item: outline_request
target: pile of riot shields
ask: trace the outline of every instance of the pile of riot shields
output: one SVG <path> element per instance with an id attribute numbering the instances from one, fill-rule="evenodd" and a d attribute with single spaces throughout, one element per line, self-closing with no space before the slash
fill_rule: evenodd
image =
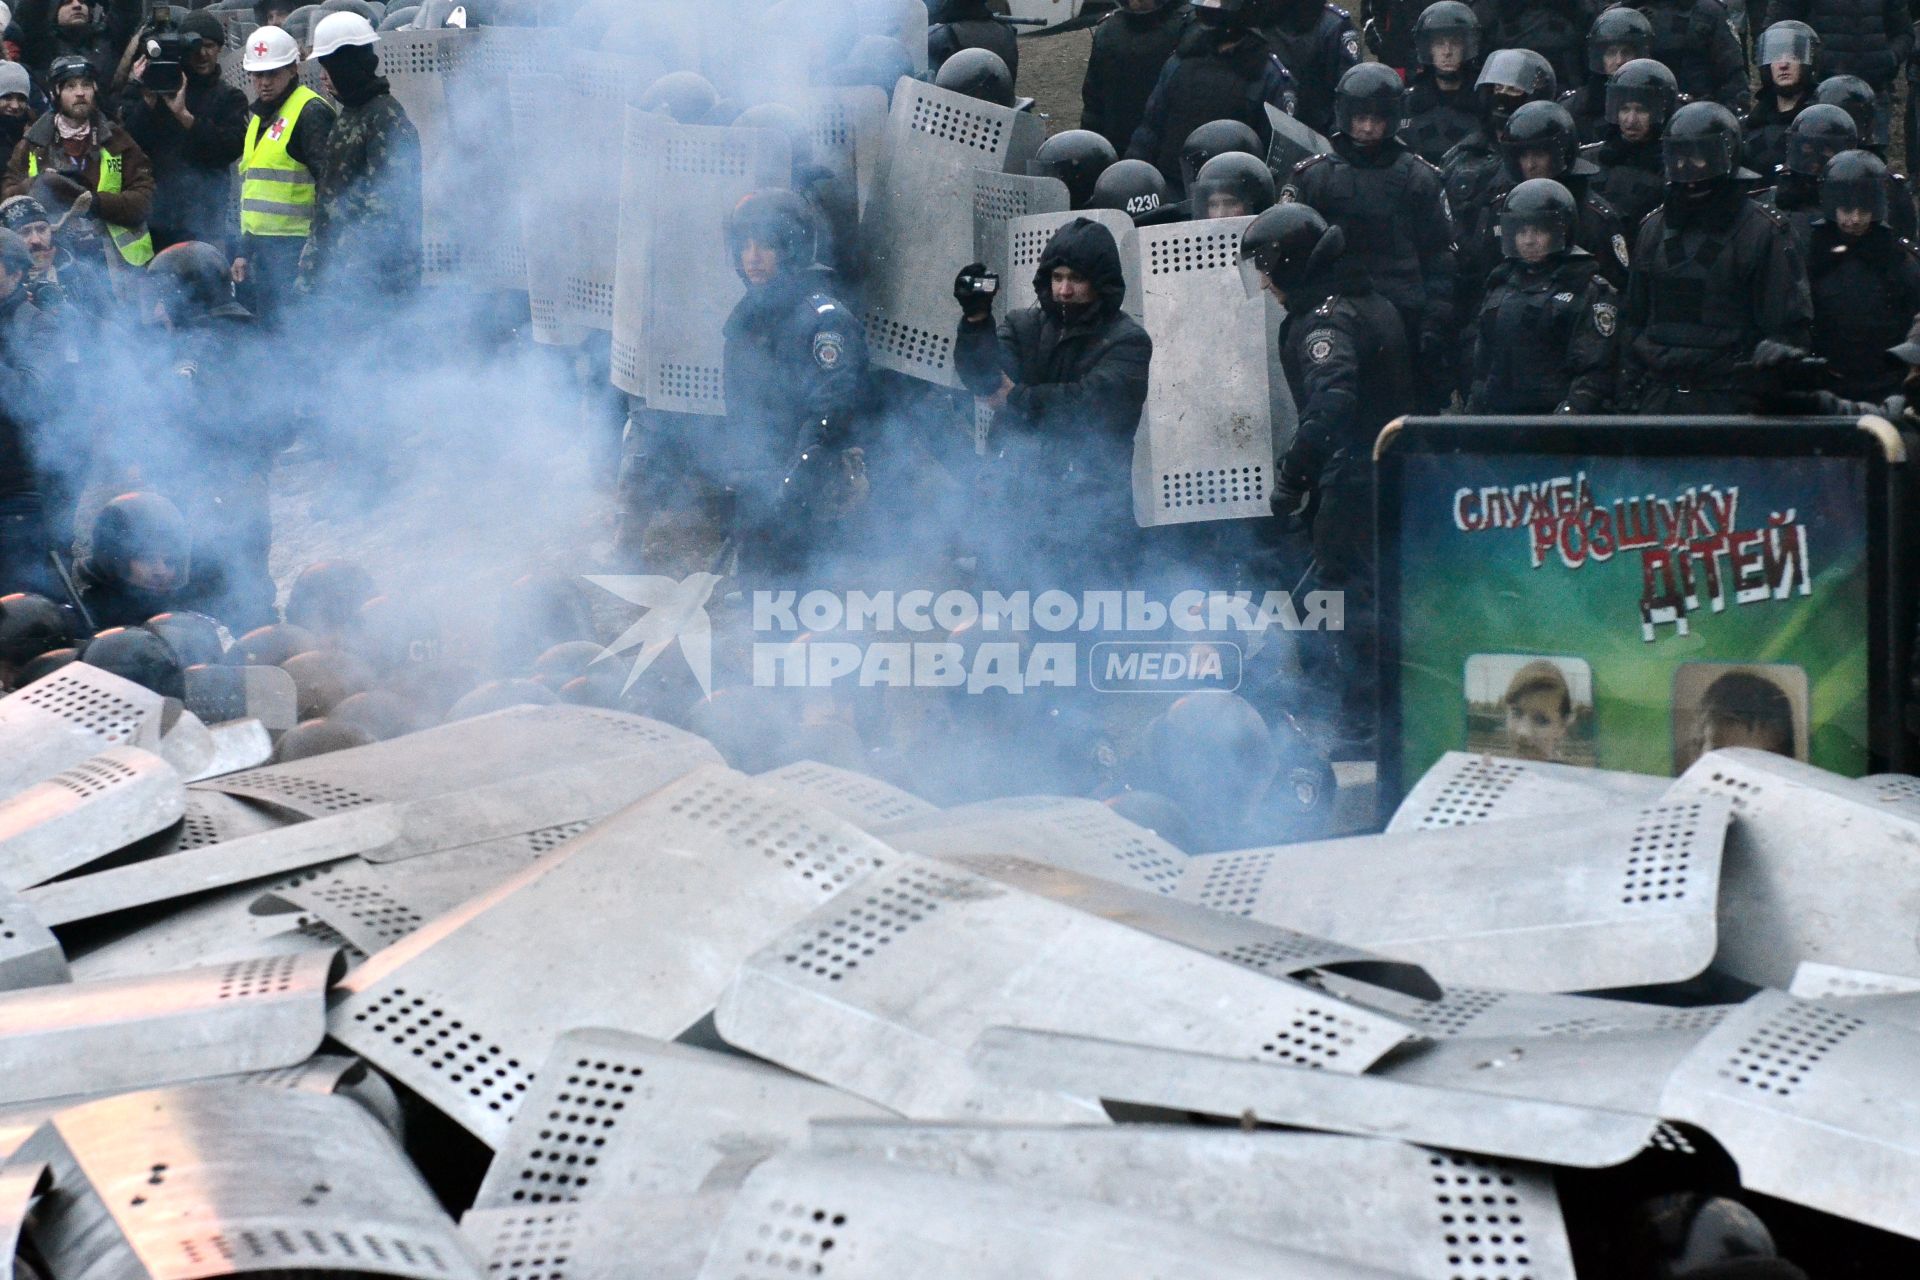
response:
<path id="1" fill-rule="evenodd" d="M 279 1273 L 443 1277 L 1163 1275 L 1357 1277 L 1647 1275 L 1678 1196 L 1742 1249 L 1857 1257 L 1883 1275 L 1920 1257 L 1920 1116 L 1906 1086 L 1920 1046 L 1920 781 L 1893 774 L 1854 780 L 1755 749 L 1710 750 L 1676 779 L 1453 751 L 1416 781 L 1380 835 L 1196 855 L 1092 800 L 1030 795 L 942 809 L 875 778 L 810 761 L 745 775 L 697 735 L 639 716 L 575 705 L 522 706 L 292 763 L 260 764 L 258 720 L 214 722 L 86 664 L 72 664 L 0 700 L 0 1217 L 18 1264 L 50 1279 Z"/>

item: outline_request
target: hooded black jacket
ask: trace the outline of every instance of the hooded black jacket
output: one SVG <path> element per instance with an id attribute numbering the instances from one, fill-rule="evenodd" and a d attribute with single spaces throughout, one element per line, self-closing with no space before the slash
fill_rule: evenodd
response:
<path id="1" fill-rule="evenodd" d="M 1133 438 L 1146 400 L 1153 342 L 1143 328 L 1121 310 L 1126 286 L 1117 247 L 1108 229 L 1088 219 L 1077 219 L 1058 230 L 1042 255 L 1034 280 L 1039 303 L 1009 315 L 995 328 L 990 321 L 961 321 L 955 348 L 955 366 L 967 388 L 979 397 L 998 391 L 1003 373 L 1015 384 L 995 422 L 1013 448 L 1033 453 L 1052 474 L 1090 472 L 1086 478 L 1128 501 Z M 1098 299 L 1083 316 L 1067 316 L 1051 296 L 1051 274 L 1059 266 L 1067 266 L 1094 282 Z"/>

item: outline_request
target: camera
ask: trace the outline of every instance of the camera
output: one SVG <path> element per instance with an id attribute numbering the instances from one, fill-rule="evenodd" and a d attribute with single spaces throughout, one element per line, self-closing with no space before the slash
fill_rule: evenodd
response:
<path id="1" fill-rule="evenodd" d="M 147 64 L 139 79 L 140 87 L 168 97 L 179 90 L 184 78 L 184 61 L 194 42 L 177 30 L 177 14 L 173 5 L 160 4 L 153 7 L 147 30 L 140 41 Z"/>

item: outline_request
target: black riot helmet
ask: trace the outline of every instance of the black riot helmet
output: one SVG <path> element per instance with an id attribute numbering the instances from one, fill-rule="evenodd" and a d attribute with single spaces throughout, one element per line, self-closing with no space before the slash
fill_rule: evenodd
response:
<path id="1" fill-rule="evenodd" d="M 1115 209 L 1126 213 L 1137 221 L 1158 211 L 1167 201 L 1168 189 L 1165 179 L 1154 165 L 1142 160 L 1123 159 L 1108 167 L 1097 181 L 1087 207 Z"/>
<path id="2" fill-rule="evenodd" d="M 735 207 L 728 219 L 727 232 L 729 251 L 734 268 L 745 278 L 741 266 L 741 256 L 749 241 L 776 250 L 781 273 L 801 272 L 814 264 L 816 251 L 816 231 L 811 211 L 804 200 L 790 191 L 758 191 L 744 197 Z"/>
<path id="3" fill-rule="evenodd" d="M 1406 117 L 1406 88 L 1398 74 L 1384 64 L 1363 62 L 1351 67 L 1340 76 L 1335 89 L 1334 135 L 1351 138 L 1353 122 L 1358 117 L 1384 118 L 1387 122 L 1386 136 L 1390 138 L 1398 133 Z"/>
<path id="4" fill-rule="evenodd" d="M 1518 242 L 1519 231 L 1530 229 L 1545 231 L 1551 236 L 1550 256 L 1564 253 L 1573 245 L 1578 208 L 1573 196 L 1563 185 L 1550 179 L 1533 179 L 1518 183 L 1508 195 L 1500 214 L 1499 235 L 1503 254 L 1512 260 L 1524 257 Z"/>
<path id="5" fill-rule="evenodd" d="M 789 140 L 792 172 L 797 176 L 811 166 L 813 161 L 812 132 L 806 120 L 799 112 L 784 104 L 769 102 L 750 107 L 738 115 L 732 123 L 733 127 L 760 129 L 782 134 Z"/>
<path id="6" fill-rule="evenodd" d="M 1858 148 L 1861 138 L 1854 121 L 1841 107 L 1816 103 L 1802 110 L 1788 127 L 1785 140 L 1785 171 L 1807 178 L 1818 178 L 1823 172 L 1828 161 L 1841 152 Z"/>
<path id="7" fill-rule="evenodd" d="M 219 623 L 204 614 L 183 610 L 157 614 L 141 625 L 164 640 L 178 657 L 183 668 L 222 662 L 226 651 Z"/>
<path id="8" fill-rule="evenodd" d="M 1460 68 L 1451 74 L 1464 75 L 1480 55 L 1482 34 L 1480 22 L 1470 6 L 1460 0 L 1440 0 L 1424 8 L 1416 19 L 1412 31 L 1412 40 L 1417 61 L 1421 67 L 1435 69 L 1434 48 L 1443 41 L 1460 41 L 1463 50 Z"/>
<path id="9" fill-rule="evenodd" d="M 1319 212 L 1298 202 L 1276 205 L 1259 216 L 1243 233 L 1240 251 L 1242 277 L 1250 297 L 1263 291 L 1263 278 L 1285 293 L 1297 289 L 1337 261 L 1345 251 L 1345 235 L 1340 228 L 1330 226 Z"/>
<path id="10" fill-rule="evenodd" d="M 141 627 L 118 627 L 99 632 L 81 649 L 81 660 L 169 698 L 180 699 L 184 694 L 184 667 L 179 656 L 167 642 L 153 632 Z"/>
<path id="11" fill-rule="evenodd" d="M 934 82 L 939 87 L 998 106 L 1010 108 L 1015 105 L 1014 78 L 1004 60 L 990 50 L 976 47 L 961 50 L 948 58 L 941 66 Z"/>
<path id="12" fill-rule="evenodd" d="M 639 106 L 644 111 L 664 113 L 680 124 L 707 124 L 718 104 L 719 96 L 711 82 L 696 72 L 676 71 L 662 76 L 651 84 L 643 94 Z"/>
<path id="13" fill-rule="evenodd" d="M 1731 178 L 1742 171 L 1738 166 L 1743 136 L 1738 120 L 1729 109 L 1716 102 L 1703 101 L 1688 104 L 1675 113 L 1664 137 L 1662 151 L 1666 177 L 1669 183 L 1692 187 Z"/>
<path id="14" fill-rule="evenodd" d="M 1263 154 L 1258 136 L 1251 127 L 1239 121 L 1222 119 L 1200 125 L 1189 134 L 1182 147 L 1181 160 L 1184 187 L 1190 190 L 1202 167 L 1216 156 L 1236 152 L 1257 156 Z"/>
<path id="15" fill-rule="evenodd" d="M 915 77 L 915 69 L 911 53 L 901 41 L 891 36 L 872 34 L 857 39 L 834 74 L 834 81 L 839 84 L 878 87 L 891 98 L 900 80 Z"/>
<path id="16" fill-rule="evenodd" d="M 299 572 L 289 589 L 284 614 L 287 623 L 331 640 L 355 630 L 360 607 L 381 593 L 371 574 L 358 563 L 348 559 L 332 558 L 311 562 Z"/>
<path id="17" fill-rule="evenodd" d="M 1610 52 L 1618 59 L 1620 64 L 1650 56 L 1653 45 L 1653 28 L 1646 16 L 1632 8 L 1617 6 L 1601 12 L 1591 25 L 1587 37 L 1588 70 L 1599 77 L 1608 74 L 1606 64 Z"/>
<path id="18" fill-rule="evenodd" d="M 1226 28 L 1244 28 L 1252 26 L 1257 18 L 1255 0 L 1192 0 L 1192 7 L 1196 21 L 1203 25 Z"/>
<path id="19" fill-rule="evenodd" d="M 1274 178 L 1264 161 L 1241 152 L 1229 152 L 1215 157 L 1202 167 L 1188 193 L 1194 220 L 1258 215 L 1272 206 L 1276 197 Z"/>
<path id="20" fill-rule="evenodd" d="M 1509 118 L 1499 138 L 1509 163 L 1517 173 L 1521 171 L 1521 156 L 1527 152 L 1544 151 L 1552 157 L 1552 171 L 1547 177 L 1558 177 L 1573 167 L 1579 148 L 1577 125 L 1569 111 L 1558 102 L 1530 102 L 1516 110 Z"/>
<path id="21" fill-rule="evenodd" d="M 0 665 L 17 668 L 42 652 L 70 645 L 75 635 L 75 618 L 72 610 L 45 597 L 29 593 L 14 593 L 0 597 Z"/>
<path id="22" fill-rule="evenodd" d="M 1872 213 L 1876 223 L 1884 223 L 1888 217 L 1888 168 L 1884 161 L 1870 152 L 1856 149 L 1840 152 L 1827 162 L 1820 182 L 1820 197 L 1822 209 L 1829 220 L 1836 220 L 1841 210 L 1866 210 Z M 0 600 L 0 610 L 4 610 L 4 600 Z"/>
<path id="23" fill-rule="evenodd" d="M 1036 152 L 1028 170 L 1031 176 L 1052 177 L 1061 181 L 1067 188 L 1072 209 L 1086 208 L 1100 177 L 1118 158 L 1115 148 L 1104 136 L 1089 130 L 1080 129 L 1067 131 L 1049 137 Z"/>
<path id="24" fill-rule="evenodd" d="M 189 527 L 178 509 L 167 498 L 152 492 L 129 492 L 113 498 L 97 515 L 92 525 L 90 560 L 110 581 L 156 591 L 175 591 L 186 585 L 190 577 L 192 544 Z M 135 575 L 135 564 L 151 566 L 152 570 Z M 150 585 L 157 577 L 166 579 L 164 585 Z"/>
<path id="25" fill-rule="evenodd" d="M 1860 77 L 1849 75 L 1836 75 L 1820 81 L 1815 90 L 1814 99 L 1816 104 L 1837 106 L 1845 111 L 1853 120 L 1860 137 L 1869 140 L 1875 137 L 1877 100 L 1875 91 Z"/>
<path id="26" fill-rule="evenodd" d="M 1482 68 L 1475 86 L 1476 96 L 1483 116 L 1498 126 L 1512 110 L 1525 102 L 1551 100 L 1557 96 L 1557 80 L 1551 65 L 1545 57 L 1529 49 L 1499 49 L 1490 54 Z"/>
<path id="27" fill-rule="evenodd" d="M 1772 76 L 1772 64 L 1783 60 L 1797 63 L 1802 69 L 1799 83 L 1803 88 L 1811 83 L 1823 43 L 1817 32 L 1806 23 L 1794 20 L 1784 20 L 1771 24 L 1758 35 L 1755 47 L 1755 61 L 1763 82 L 1777 89 L 1781 87 Z"/>
<path id="28" fill-rule="evenodd" d="M 1608 122 L 1617 124 L 1618 115 L 1625 106 L 1643 107 L 1651 115 L 1653 136 L 1658 137 L 1677 109 L 1679 96 L 1678 81 L 1667 66 L 1653 58 L 1633 60 L 1621 67 L 1608 82 L 1606 104 Z"/>
<path id="29" fill-rule="evenodd" d="M 192 241 L 171 246 L 152 260 L 145 275 L 153 300 L 164 306 L 171 321 L 177 326 L 209 318 L 250 318 L 250 313 L 236 301 L 230 263 L 220 250 L 204 242 Z"/>

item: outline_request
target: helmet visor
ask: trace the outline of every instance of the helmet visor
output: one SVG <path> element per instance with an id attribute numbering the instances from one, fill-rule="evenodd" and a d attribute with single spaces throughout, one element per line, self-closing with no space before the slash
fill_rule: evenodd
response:
<path id="1" fill-rule="evenodd" d="M 1228 175 L 1198 180 L 1189 190 L 1190 217 L 1195 221 L 1254 216 L 1263 212 L 1273 203 L 1270 189 L 1263 190 L 1257 180 L 1249 175 Z"/>
<path id="2" fill-rule="evenodd" d="M 1645 37 L 1608 32 L 1591 35 L 1588 40 L 1588 69 L 1592 74 L 1602 76 L 1609 75 L 1626 62 L 1651 56 L 1651 44 Z"/>
<path id="3" fill-rule="evenodd" d="M 1822 180 L 1820 192 L 1822 209 L 1829 220 L 1837 220 L 1842 210 L 1854 211 L 1863 210 L 1870 212 L 1877 224 L 1887 221 L 1889 207 L 1886 183 L 1876 175 L 1860 175 L 1840 179 L 1830 178 Z"/>
<path id="4" fill-rule="evenodd" d="M 1763 67 L 1781 60 L 1788 60 L 1804 65 L 1811 63 L 1813 56 L 1813 42 L 1808 31 L 1777 24 L 1761 32 L 1756 43 L 1755 63 Z"/>
<path id="5" fill-rule="evenodd" d="M 1460 75 L 1480 56 L 1481 35 L 1477 26 L 1461 22 L 1443 21 L 1432 24 L 1416 33 L 1416 55 L 1420 65 L 1449 76 Z"/>
<path id="6" fill-rule="evenodd" d="M 1687 184 L 1730 177 L 1735 167 L 1735 140 L 1728 134 L 1715 133 L 1702 137 L 1677 139 L 1670 136 L 1663 141 L 1663 160 L 1667 181 L 1678 184 Z"/>
<path id="7" fill-rule="evenodd" d="M 1807 177 L 1816 177 L 1822 174 L 1828 162 L 1842 151 L 1853 149 L 1857 141 L 1846 137 L 1821 134 L 1796 135 L 1790 131 L 1786 140 L 1785 161 L 1787 171 Z"/>
<path id="8" fill-rule="evenodd" d="M 1502 252 L 1506 258 L 1520 260 L 1535 260 L 1563 252 L 1569 247 L 1570 235 L 1565 219 L 1560 214 L 1537 212 L 1520 213 L 1506 210 L 1501 217 L 1498 231 Z"/>
<path id="9" fill-rule="evenodd" d="M 1645 85 L 1625 85 L 1610 83 L 1607 90 L 1606 106 L 1608 119 L 1617 125 L 1622 109 L 1633 108 L 1647 113 L 1654 128 L 1662 128 L 1669 118 L 1672 105 L 1671 96 L 1663 86 Z"/>

